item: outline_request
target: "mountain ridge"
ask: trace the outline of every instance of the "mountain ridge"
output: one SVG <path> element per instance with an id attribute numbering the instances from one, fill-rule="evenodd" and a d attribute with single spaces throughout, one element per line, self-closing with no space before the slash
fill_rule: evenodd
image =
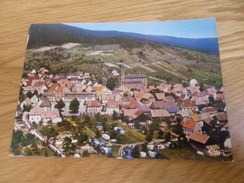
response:
<path id="1" fill-rule="evenodd" d="M 129 42 L 128 47 L 138 45 L 137 43 L 141 44 L 142 41 L 144 41 L 158 44 L 174 46 L 205 52 L 216 54 L 219 54 L 218 42 L 218 38 L 182 38 L 169 36 L 147 35 L 137 33 L 114 31 L 98 31 L 85 29 L 67 25 L 63 24 L 32 24 L 29 31 L 30 37 L 27 48 L 37 48 L 42 46 L 57 45 L 69 42 L 75 42 L 89 44 L 123 44 L 123 41 L 125 41 L 124 46 Z"/>

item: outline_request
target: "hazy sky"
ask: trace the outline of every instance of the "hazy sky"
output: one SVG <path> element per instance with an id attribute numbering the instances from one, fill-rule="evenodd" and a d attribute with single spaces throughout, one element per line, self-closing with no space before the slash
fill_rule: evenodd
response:
<path id="1" fill-rule="evenodd" d="M 114 30 L 124 32 L 129 32 L 145 34 L 150 35 L 165 35 L 177 37 L 196 38 L 208 38 L 217 37 L 216 24 L 216 22 L 214 18 L 210 18 L 208 19 L 204 19 L 186 20 L 176 21 L 154 22 L 140 22 L 118 23 L 72 23 L 66 24 L 73 26 L 91 30 L 101 30 L 105 31 L 110 30 Z"/>

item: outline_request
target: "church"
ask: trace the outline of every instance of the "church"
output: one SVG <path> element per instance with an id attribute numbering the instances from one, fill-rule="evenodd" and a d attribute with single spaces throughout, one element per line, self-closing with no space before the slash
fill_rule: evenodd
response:
<path id="1" fill-rule="evenodd" d="M 131 89 L 132 88 L 139 88 L 137 89 L 147 87 L 147 77 L 145 75 L 135 74 L 125 74 L 124 67 L 124 65 L 120 65 L 120 74 L 118 80 L 118 84 L 119 86 L 123 85 Z"/>

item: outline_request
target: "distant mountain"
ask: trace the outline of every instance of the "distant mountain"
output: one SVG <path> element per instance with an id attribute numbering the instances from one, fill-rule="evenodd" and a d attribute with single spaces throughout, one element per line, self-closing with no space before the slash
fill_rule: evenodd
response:
<path id="1" fill-rule="evenodd" d="M 33 24 L 30 28 L 29 34 L 30 34 L 29 40 L 27 48 L 37 48 L 42 46 L 57 45 L 69 42 L 74 42 L 92 45 L 101 44 L 119 44 L 123 47 L 133 48 L 134 47 L 141 47 L 143 42 L 147 42 L 160 44 L 164 44 L 186 48 L 205 52 L 218 54 L 219 51 L 217 38 L 179 38 L 167 36 L 162 36 L 146 35 L 134 33 L 114 31 L 96 31 L 79 28 L 66 25 L 62 24 Z"/>

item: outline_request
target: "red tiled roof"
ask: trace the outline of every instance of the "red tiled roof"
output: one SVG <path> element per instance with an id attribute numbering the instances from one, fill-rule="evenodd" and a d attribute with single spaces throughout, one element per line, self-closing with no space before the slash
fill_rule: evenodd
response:
<path id="1" fill-rule="evenodd" d="M 134 93 L 135 98 L 137 98 L 142 99 L 144 94 L 143 92 L 136 92 L 138 93 Z"/>
<path id="2" fill-rule="evenodd" d="M 160 100 L 164 100 L 165 98 L 165 94 L 163 93 L 155 93 L 157 99 Z"/>
<path id="3" fill-rule="evenodd" d="M 194 130 L 196 125 L 196 122 L 192 120 L 185 120 L 183 126 L 183 128 L 185 128 L 189 129 Z"/>
<path id="4" fill-rule="evenodd" d="M 154 96 L 150 93 L 144 93 L 143 98 L 147 99 L 152 98 L 154 98 Z"/>
<path id="5" fill-rule="evenodd" d="M 183 100 L 180 105 L 181 108 L 189 108 L 196 107 L 195 103 L 193 101 L 187 100 Z"/>
<path id="6" fill-rule="evenodd" d="M 151 116 L 154 117 L 170 117 L 170 116 L 169 112 L 163 109 L 161 110 L 150 110 Z"/>
<path id="7" fill-rule="evenodd" d="M 196 114 L 194 114 L 190 116 L 195 122 L 202 121 L 203 120 L 201 116 L 202 115 Z"/>
<path id="8" fill-rule="evenodd" d="M 208 140 L 210 137 L 207 135 L 202 134 L 198 133 L 191 133 L 188 138 L 191 140 L 193 140 L 197 142 L 199 142 L 203 144 L 205 144 Z"/>
<path id="9" fill-rule="evenodd" d="M 118 103 L 114 100 L 109 100 L 106 105 L 106 106 L 111 107 L 118 107 Z"/>
<path id="10" fill-rule="evenodd" d="M 95 100 L 93 101 L 89 101 L 87 105 L 89 107 L 100 107 L 100 102 L 99 102 Z"/>
<path id="11" fill-rule="evenodd" d="M 138 102 L 134 100 L 133 100 L 126 106 L 131 109 L 138 108 L 140 106 Z"/>

